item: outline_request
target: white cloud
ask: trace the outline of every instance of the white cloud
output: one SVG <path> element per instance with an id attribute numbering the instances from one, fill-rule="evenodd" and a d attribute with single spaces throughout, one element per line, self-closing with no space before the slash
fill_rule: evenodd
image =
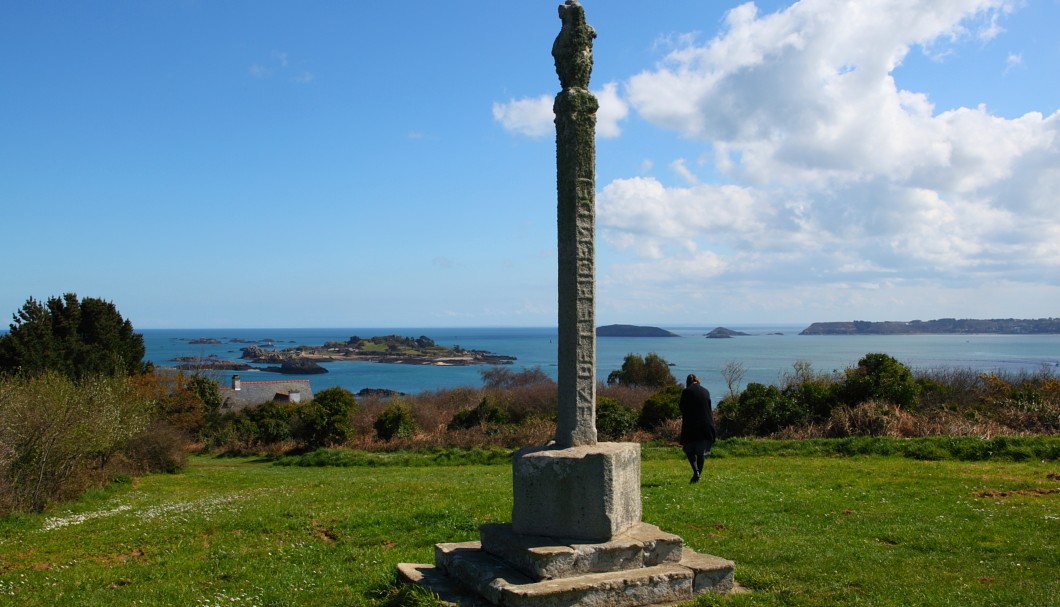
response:
<path id="1" fill-rule="evenodd" d="M 1023 66 L 1023 59 L 1022 54 L 1019 53 L 1009 52 L 1006 58 L 1006 67 L 1004 71 L 1007 74 L 1011 69 Z"/>
<path id="2" fill-rule="evenodd" d="M 953 44 L 991 39 L 1003 31 L 998 20 L 1013 8 L 1010 0 L 881 0 L 874 2 L 803 0 L 780 12 L 762 15 L 751 2 L 729 11 L 721 35 L 701 45 L 685 37 L 656 68 L 631 77 L 624 88 L 628 102 L 643 119 L 704 145 L 705 153 L 728 186 L 698 183 L 683 159 L 669 166 L 692 187 L 669 187 L 649 178 L 619 179 L 603 187 L 597 200 L 604 241 L 619 250 L 632 252 L 642 260 L 611 268 L 609 276 L 650 276 L 677 289 L 692 275 L 712 284 L 765 283 L 773 285 L 878 285 L 908 289 L 916 281 L 971 287 L 1002 279 L 1060 285 L 1057 235 L 1060 231 L 1060 112 L 1007 119 L 990 114 L 985 107 L 967 107 L 936 114 L 928 93 L 898 89 L 892 74 L 914 46 L 941 57 Z"/>
<path id="3" fill-rule="evenodd" d="M 493 118 L 502 125 L 504 129 L 514 133 L 536 138 L 544 137 L 554 132 L 553 122 L 554 118 L 553 107 L 553 99 L 545 94 L 535 98 L 513 99 L 506 103 L 494 103 L 492 110 Z"/>
<path id="4" fill-rule="evenodd" d="M 607 84 L 600 91 L 593 91 L 599 102 L 599 109 L 597 113 L 597 120 L 596 133 L 598 137 L 607 138 L 618 137 L 621 133 L 619 123 L 628 117 L 629 107 L 619 96 L 617 83 L 612 82 Z"/>
<path id="5" fill-rule="evenodd" d="M 674 248 L 693 254 L 700 248 L 705 237 L 721 243 L 741 244 L 746 239 L 755 238 L 767 229 L 767 222 L 774 212 L 750 190 L 734 186 L 699 185 L 687 188 L 667 188 L 655 178 L 636 177 L 612 182 L 599 193 L 597 200 L 598 223 L 603 239 L 620 249 L 631 249 L 648 258 L 661 259 Z"/>
<path id="6" fill-rule="evenodd" d="M 493 118 L 507 131 L 534 138 L 541 138 L 555 133 L 553 108 L 554 98 L 546 95 L 532 98 L 513 99 L 505 103 L 494 103 L 492 109 Z M 628 117 L 629 108 L 618 92 L 618 83 L 607 83 L 602 89 L 593 92 L 599 103 L 596 131 L 598 138 L 612 138 L 621 135 L 619 123 Z"/>
<path id="7" fill-rule="evenodd" d="M 673 172 L 677 174 L 690 185 L 696 185 L 699 181 L 698 177 L 687 167 L 685 159 L 679 158 L 670 163 L 670 167 Z"/>

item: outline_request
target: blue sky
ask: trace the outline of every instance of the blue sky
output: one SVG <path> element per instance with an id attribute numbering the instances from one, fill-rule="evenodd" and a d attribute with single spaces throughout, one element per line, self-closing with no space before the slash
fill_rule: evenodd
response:
<path id="1" fill-rule="evenodd" d="M 0 314 L 14 313 L 25 301 L 69 292 L 112 300 L 137 327 L 554 326 L 556 322 L 555 183 L 551 100 L 559 88 L 549 49 L 560 27 L 555 1 L 482 3 L 402 2 L 5 2 L 0 7 L 0 252 L 5 260 L 0 289 Z M 598 30 L 591 87 L 601 99 L 597 146 L 597 323 L 697 325 L 1060 315 L 1060 178 L 1060 0 L 916 0 L 765 2 L 584 0 L 589 22 Z"/>

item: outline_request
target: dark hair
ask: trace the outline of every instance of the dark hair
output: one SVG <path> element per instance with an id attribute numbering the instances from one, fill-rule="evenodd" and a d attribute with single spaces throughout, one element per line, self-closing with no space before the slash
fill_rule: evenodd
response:
<path id="1" fill-rule="evenodd" d="M 698 377 L 694 374 L 689 374 L 686 379 L 686 387 L 690 387 L 695 384 L 699 384 L 700 382 Z"/>

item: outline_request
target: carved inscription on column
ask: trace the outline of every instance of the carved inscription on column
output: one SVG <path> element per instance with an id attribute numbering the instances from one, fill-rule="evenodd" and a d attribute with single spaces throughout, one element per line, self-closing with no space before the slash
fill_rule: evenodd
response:
<path id="1" fill-rule="evenodd" d="M 583 7 L 574 0 L 568 0 L 558 8 L 563 25 L 553 47 L 556 69 L 563 89 L 556 97 L 554 107 L 557 138 L 559 358 L 559 406 L 556 442 L 560 448 L 596 444 L 595 413 L 596 363 L 595 342 L 595 126 L 598 101 L 588 90 L 592 64 L 592 42 L 597 33 L 586 23 Z"/>

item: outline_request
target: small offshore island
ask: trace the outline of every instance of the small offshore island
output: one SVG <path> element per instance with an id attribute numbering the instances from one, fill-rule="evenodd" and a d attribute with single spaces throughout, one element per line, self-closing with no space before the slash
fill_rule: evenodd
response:
<path id="1" fill-rule="evenodd" d="M 657 327 L 617 324 L 602 326 L 596 328 L 596 335 L 599 337 L 681 337 L 677 334 Z"/>
<path id="2" fill-rule="evenodd" d="M 824 322 L 814 323 L 799 335 L 899 335 L 922 334 L 1060 334 L 1060 318 L 1032 319 L 961 319 L 945 318 L 936 320 L 924 321 L 917 320 L 905 322 L 889 321 L 875 322 L 863 321 L 841 322 Z"/>
<path id="3" fill-rule="evenodd" d="M 255 345 L 242 348 L 242 358 L 256 363 L 281 364 L 279 368 L 271 367 L 266 370 L 284 373 L 306 373 L 319 366 L 318 362 L 358 361 L 397 364 L 449 366 L 487 365 L 503 365 L 512 364 L 516 357 L 496 354 L 481 350 L 470 350 L 455 346 L 451 348 L 437 345 L 432 339 L 424 336 L 414 338 L 394 335 L 367 338 L 351 337 L 346 342 L 330 341 L 321 346 L 308 346 L 304 345 L 272 351 Z"/>
<path id="4" fill-rule="evenodd" d="M 241 359 L 252 363 L 271 365 L 266 367 L 254 367 L 247 363 L 220 359 L 215 354 L 205 358 L 184 356 L 173 359 L 179 369 L 187 370 L 234 371 L 260 370 L 277 373 L 302 375 L 328 373 L 320 362 L 358 361 L 397 364 L 445 366 L 494 365 L 511 365 L 517 357 L 497 354 L 481 350 L 469 350 L 456 346 L 450 347 L 440 346 L 428 337 L 413 338 L 395 335 L 366 338 L 354 336 L 344 342 L 330 341 L 321 346 L 302 345 L 278 350 L 270 348 L 271 343 L 265 344 L 251 340 L 241 342 L 258 344 L 241 348 Z"/>

